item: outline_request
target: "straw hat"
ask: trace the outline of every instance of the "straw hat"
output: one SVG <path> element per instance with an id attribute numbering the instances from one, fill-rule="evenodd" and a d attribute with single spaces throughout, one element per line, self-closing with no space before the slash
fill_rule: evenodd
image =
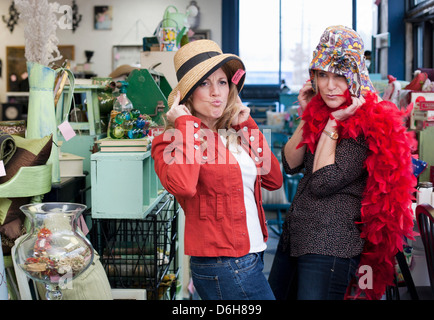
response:
<path id="1" fill-rule="evenodd" d="M 178 91 L 182 94 L 180 103 L 184 103 L 197 87 L 201 83 L 211 74 L 225 64 L 231 69 L 231 79 L 237 86 L 239 93 L 243 87 L 245 76 L 245 68 L 243 63 L 238 56 L 231 54 L 224 54 L 220 48 L 214 41 L 206 40 L 197 40 L 189 43 L 181 47 L 176 53 L 174 57 L 174 64 L 177 77 L 178 83 L 169 95 L 168 100 L 168 106 L 171 107 Z"/>
<path id="2" fill-rule="evenodd" d="M 118 67 L 110 73 L 109 77 L 112 78 L 116 78 L 126 75 L 124 76 L 128 76 L 133 70 L 140 70 L 140 68 L 138 67 L 134 67 L 130 65 L 125 64 Z"/>

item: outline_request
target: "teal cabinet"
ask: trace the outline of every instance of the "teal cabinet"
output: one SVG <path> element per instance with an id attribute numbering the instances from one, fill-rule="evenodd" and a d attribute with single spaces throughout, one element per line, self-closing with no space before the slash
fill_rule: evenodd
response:
<path id="1" fill-rule="evenodd" d="M 146 152 L 130 152 L 108 153 L 99 152 L 91 155 L 91 183 L 92 205 L 92 218 L 99 219 L 144 219 L 165 193 L 154 170 L 154 162 L 149 151 Z"/>

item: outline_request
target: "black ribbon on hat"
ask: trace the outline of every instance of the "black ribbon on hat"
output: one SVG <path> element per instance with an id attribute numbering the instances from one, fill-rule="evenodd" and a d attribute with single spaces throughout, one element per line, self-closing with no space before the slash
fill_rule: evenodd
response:
<path id="1" fill-rule="evenodd" d="M 204 52 L 192 57 L 188 60 L 178 69 L 176 73 L 178 81 L 180 81 L 185 74 L 194 67 L 200 63 L 205 61 L 215 56 L 217 56 L 221 54 L 220 52 L 210 51 L 208 52 Z"/>

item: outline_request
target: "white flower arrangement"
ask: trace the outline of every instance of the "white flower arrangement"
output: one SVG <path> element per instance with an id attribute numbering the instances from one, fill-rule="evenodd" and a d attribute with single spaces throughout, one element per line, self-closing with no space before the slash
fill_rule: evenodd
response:
<path id="1" fill-rule="evenodd" d="M 62 58 L 57 46 L 59 42 L 56 33 L 58 23 L 56 15 L 59 9 L 59 3 L 50 3 L 46 0 L 15 0 L 15 3 L 20 14 L 20 19 L 25 20 L 26 25 L 24 29 L 25 45 L 25 57 L 28 61 L 35 62 L 50 67 L 52 63 Z"/>

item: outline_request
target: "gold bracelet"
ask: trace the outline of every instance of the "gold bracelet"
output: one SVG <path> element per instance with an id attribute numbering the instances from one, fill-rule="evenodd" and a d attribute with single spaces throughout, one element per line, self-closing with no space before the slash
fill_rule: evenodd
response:
<path id="1" fill-rule="evenodd" d="M 337 132 L 336 131 L 330 132 L 326 130 L 323 130 L 323 133 L 330 137 L 331 139 L 336 140 L 340 137 L 339 136 Z"/>

